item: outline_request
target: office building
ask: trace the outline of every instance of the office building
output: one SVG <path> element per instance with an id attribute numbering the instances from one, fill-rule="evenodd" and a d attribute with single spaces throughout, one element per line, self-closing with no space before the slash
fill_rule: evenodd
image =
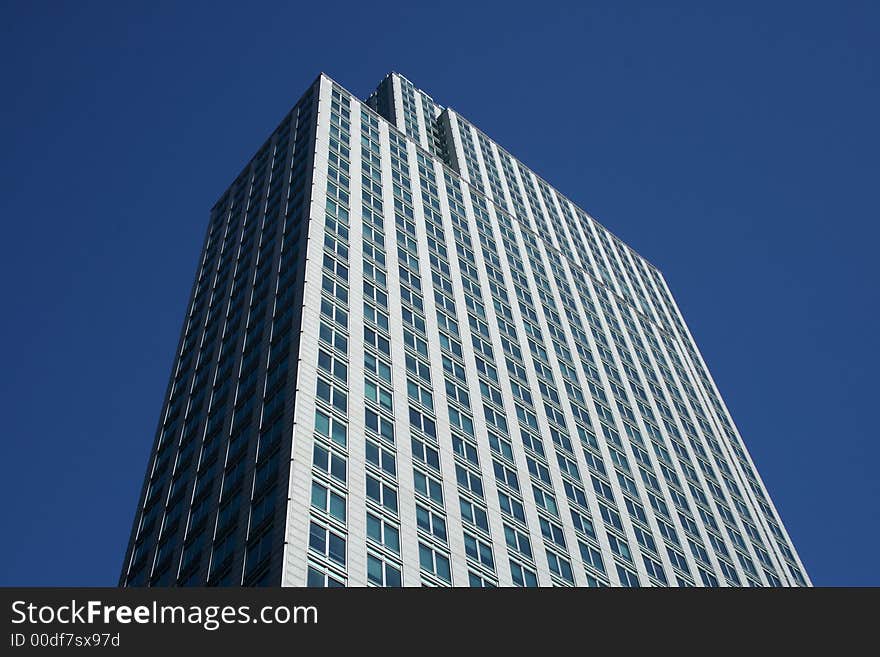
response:
<path id="1" fill-rule="evenodd" d="M 455 111 L 438 103 L 394 72 L 363 102 L 322 74 L 214 205 L 120 581 L 127 586 L 219 585 L 224 586 L 807 586 L 811 583 L 660 271 Z"/>

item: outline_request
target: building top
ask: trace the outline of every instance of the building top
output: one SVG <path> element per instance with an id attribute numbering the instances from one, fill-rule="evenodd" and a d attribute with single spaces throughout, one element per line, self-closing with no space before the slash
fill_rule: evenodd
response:
<path id="1" fill-rule="evenodd" d="M 475 130 L 478 135 L 492 142 L 500 152 L 520 166 L 525 168 L 541 182 L 569 201 L 577 210 L 585 215 L 607 233 L 609 237 L 656 272 L 662 276 L 660 269 L 650 260 L 635 250 L 584 209 L 512 154 L 495 140 L 474 124 L 466 119 L 451 106 L 445 106 L 436 102 L 430 94 L 415 86 L 405 75 L 392 70 L 382 80 L 377 87 L 364 102 L 406 137 L 415 141 L 419 147 L 437 157 L 458 173 L 462 173 L 449 150 L 435 149 L 427 135 L 422 136 L 411 123 L 408 127 L 406 118 L 398 113 L 390 100 L 405 95 L 407 89 L 417 96 L 427 100 L 434 116 L 429 116 L 423 107 L 416 105 L 416 120 L 439 122 L 447 115 L 455 115 L 458 121 L 463 122 Z M 380 103 L 383 96 L 387 94 L 386 105 L 380 109 Z M 480 189 L 494 204 L 498 205 L 496 199 Z M 331 76 L 321 73 L 330 81 L 340 86 Z M 463 179 L 471 185 L 471 180 L 464 174 Z M 429 132 L 427 124 L 424 133 Z M 393 94 L 392 89 L 398 92 Z"/>

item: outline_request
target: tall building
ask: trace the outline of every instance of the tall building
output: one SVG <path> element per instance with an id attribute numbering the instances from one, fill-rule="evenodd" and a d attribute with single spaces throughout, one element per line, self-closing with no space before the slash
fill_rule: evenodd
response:
<path id="1" fill-rule="evenodd" d="M 660 272 L 454 110 L 442 107 L 400 75 L 392 72 L 365 103 L 321 74 L 214 206 L 119 584 L 123 585 L 448 586 L 751 586 L 810 585 L 807 575 Z"/>

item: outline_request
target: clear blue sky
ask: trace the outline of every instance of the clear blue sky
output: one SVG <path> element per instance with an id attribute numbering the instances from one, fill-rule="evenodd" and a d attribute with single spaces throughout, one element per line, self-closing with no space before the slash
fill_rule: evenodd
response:
<path id="1" fill-rule="evenodd" d="M 0 585 L 114 585 L 117 579 L 210 207 L 320 70 L 363 97 L 390 69 L 401 71 L 440 102 L 457 109 L 663 270 L 815 584 L 880 584 L 878 465 L 878 245 L 880 8 L 871 2 L 677 3 L 661 10 L 649 2 L 440 3 L 220 2 L 2 2 L 0 6 L 0 217 L 2 221 L 2 411 Z"/>

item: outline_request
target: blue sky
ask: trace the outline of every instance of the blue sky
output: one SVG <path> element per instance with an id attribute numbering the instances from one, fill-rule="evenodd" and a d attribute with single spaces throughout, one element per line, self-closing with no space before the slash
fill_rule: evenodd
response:
<path id="1" fill-rule="evenodd" d="M 878 186 L 880 169 L 877 3 L 655 3 L 351 3 L 3 2 L 0 6 L 0 212 L 5 250 L 0 259 L 2 378 L 0 585 L 115 585 L 211 205 L 320 70 L 362 97 L 390 70 L 399 70 L 441 103 L 454 107 L 662 269 L 815 584 L 880 586 L 877 401 L 878 337 Z"/>

